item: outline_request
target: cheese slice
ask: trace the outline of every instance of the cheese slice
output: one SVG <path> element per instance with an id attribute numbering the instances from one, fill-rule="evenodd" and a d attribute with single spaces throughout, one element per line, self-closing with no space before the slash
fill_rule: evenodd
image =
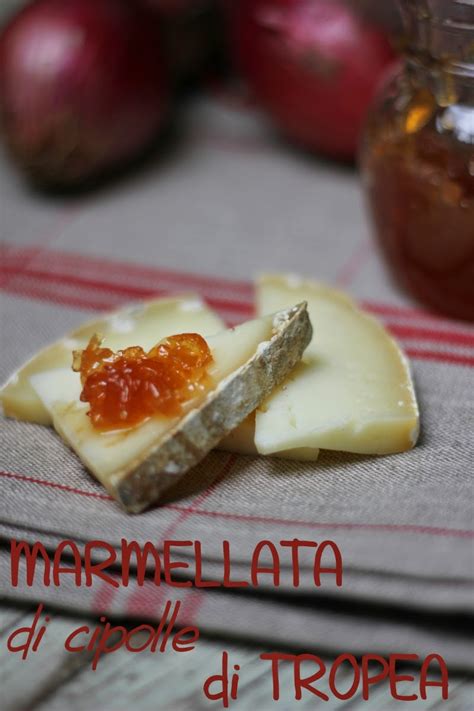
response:
<path id="1" fill-rule="evenodd" d="M 85 465 L 119 502 L 130 512 L 138 512 L 159 498 L 163 491 L 178 480 L 186 471 L 197 463 L 225 436 L 242 422 L 273 389 L 285 378 L 301 357 L 311 338 L 312 331 L 305 304 L 254 320 L 207 338 L 215 362 L 208 372 L 216 385 L 211 391 L 189 402 L 189 412 L 178 418 L 153 417 L 138 427 L 112 432 L 100 432 L 94 429 L 87 414 L 88 405 L 79 401 L 80 388 L 75 372 L 59 368 L 30 376 L 30 383 L 52 420 L 55 428 L 68 445 L 77 453 Z"/>
<path id="2" fill-rule="evenodd" d="M 255 419 L 256 413 L 252 412 L 235 430 L 231 432 L 218 444 L 217 449 L 240 454 L 254 456 L 259 455 L 255 443 Z M 319 454 L 319 449 L 308 447 L 279 451 L 271 454 L 275 458 L 299 461 L 317 461 Z"/>
<path id="3" fill-rule="evenodd" d="M 257 411 L 255 441 L 257 452 L 265 454 L 302 447 L 314 447 L 368 454 L 386 454 L 404 451 L 416 445 L 419 429 L 419 412 L 407 360 L 395 342 L 378 321 L 361 311 L 349 297 L 326 286 L 292 277 L 269 275 L 261 278 L 257 285 L 258 313 L 267 313 L 305 299 L 314 328 L 314 337 L 303 358 L 283 385 L 274 391 Z"/>
<path id="4" fill-rule="evenodd" d="M 58 341 L 42 350 L 17 371 L 0 390 L 0 400 L 5 415 L 19 419 L 45 425 L 51 424 L 51 417 L 29 382 L 30 377 L 41 372 L 58 368 L 70 369 L 72 362 L 72 350 L 84 348 L 93 334 L 98 333 L 104 337 L 103 345 L 114 350 L 121 349 L 131 345 L 138 345 L 148 350 L 164 337 L 172 333 L 197 332 L 205 336 L 222 330 L 224 326 L 220 318 L 195 294 L 188 294 L 183 296 L 170 298 L 161 298 L 130 306 L 96 320 L 88 322 Z M 79 374 L 73 375 L 79 388 Z"/>

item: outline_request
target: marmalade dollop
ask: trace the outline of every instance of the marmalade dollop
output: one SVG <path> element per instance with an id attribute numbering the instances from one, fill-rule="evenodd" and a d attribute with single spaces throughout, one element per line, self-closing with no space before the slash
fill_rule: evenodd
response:
<path id="1" fill-rule="evenodd" d="M 203 337 L 195 333 L 185 333 L 171 336 L 161 341 L 146 353 L 139 345 L 116 351 L 101 347 L 101 338 L 95 333 L 84 350 L 74 352 L 73 370 L 80 373 L 82 388 L 80 399 L 90 405 L 89 415 L 92 424 L 97 430 L 106 431 L 135 427 L 156 414 L 171 418 L 181 414 L 185 403 L 208 390 L 212 382 L 207 370 L 213 360 L 209 346 Z"/>

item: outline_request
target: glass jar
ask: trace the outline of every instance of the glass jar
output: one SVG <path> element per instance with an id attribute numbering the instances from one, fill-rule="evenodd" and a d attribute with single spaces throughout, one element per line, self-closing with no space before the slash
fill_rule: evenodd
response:
<path id="1" fill-rule="evenodd" d="M 474 321 L 474 0 L 400 0 L 405 22 L 404 58 L 401 69 L 392 75 L 379 94 L 369 118 L 362 147 L 361 164 L 363 180 L 376 237 L 393 275 L 415 297 L 429 307 L 452 317 Z"/>

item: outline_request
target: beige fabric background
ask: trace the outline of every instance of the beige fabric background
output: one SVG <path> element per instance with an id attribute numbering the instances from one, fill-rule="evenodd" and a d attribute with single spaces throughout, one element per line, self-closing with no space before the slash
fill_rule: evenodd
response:
<path id="1" fill-rule="evenodd" d="M 336 540 L 343 554 L 347 578 L 341 590 L 303 588 L 296 597 L 285 576 L 281 589 L 264 598 L 203 592 L 197 619 L 204 628 L 303 643 L 308 635 L 330 649 L 442 649 L 454 665 L 467 666 L 466 615 L 472 615 L 472 509 L 474 328 L 425 314 L 390 283 L 369 238 L 357 176 L 349 169 L 311 159 L 279 142 L 252 111 L 227 107 L 214 99 L 192 100 L 180 119 L 178 135 L 165 156 L 151 161 L 143 170 L 94 194 L 72 200 L 38 196 L 27 189 L 4 160 L 0 164 L 0 226 L 2 243 L 1 370 L 2 380 L 38 348 L 98 311 L 153 293 L 197 289 L 231 324 L 249 317 L 252 307 L 251 276 L 261 270 L 284 270 L 330 281 L 347 289 L 385 320 L 411 356 L 424 425 L 418 447 L 410 453 L 383 458 L 324 453 L 315 465 L 212 454 L 170 495 L 166 505 L 134 518 L 124 515 L 51 431 L 36 426 L 2 420 L 0 438 L 0 536 L 43 540 L 53 546 L 60 538 L 105 539 L 116 545 L 122 537 L 160 542 L 164 539 L 201 539 L 211 572 L 218 574 L 222 538 L 231 540 L 234 562 L 243 570 L 257 540 L 299 537 Z M 2 592 L 17 599 L 40 598 L 79 609 L 97 609 L 87 590 L 10 589 L 3 564 Z M 120 613 L 129 611 L 126 591 L 110 604 L 103 600 L 99 606 Z M 275 627 L 270 621 L 278 605 L 286 624 Z"/>

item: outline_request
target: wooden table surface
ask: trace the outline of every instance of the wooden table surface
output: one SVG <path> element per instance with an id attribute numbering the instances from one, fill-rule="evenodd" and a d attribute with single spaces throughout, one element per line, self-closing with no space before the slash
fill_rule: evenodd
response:
<path id="1" fill-rule="evenodd" d="M 222 651 L 226 649 L 232 662 L 241 665 L 238 700 L 231 702 L 229 708 L 239 711 L 289 711 L 296 709 L 303 711 L 318 708 L 358 711 L 390 711 L 408 703 L 392 700 L 386 686 L 377 687 L 366 703 L 358 697 L 345 702 L 323 702 L 310 695 L 298 702 L 292 699 L 293 673 L 289 664 L 280 665 L 281 700 L 273 702 L 271 679 L 268 666 L 259 660 L 260 653 L 265 650 L 234 641 L 201 637 L 194 651 L 187 653 L 167 652 L 163 654 L 142 653 L 134 654 L 121 650 L 102 657 L 95 672 L 91 671 L 91 654 L 72 654 L 64 651 L 64 640 L 71 631 L 83 624 L 95 625 L 97 621 L 67 615 L 50 609 L 47 631 L 37 652 L 23 661 L 20 656 L 7 650 L 6 641 L 13 630 L 32 623 L 33 607 L 20 607 L 5 601 L 0 603 L 0 711 L 119 711 L 132 709 L 136 711 L 204 711 L 223 708 L 221 703 L 207 700 L 202 690 L 204 680 L 213 673 L 217 673 Z M 474 711 L 474 681 L 462 676 L 451 676 L 448 701 L 440 702 L 438 689 L 433 689 L 428 700 L 409 702 L 409 708 L 415 711 L 442 709 L 453 711 Z M 342 688 L 350 688 L 350 680 L 344 687 L 343 678 L 338 676 Z M 318 688 L 326 689 L 323 683 Z"/>

